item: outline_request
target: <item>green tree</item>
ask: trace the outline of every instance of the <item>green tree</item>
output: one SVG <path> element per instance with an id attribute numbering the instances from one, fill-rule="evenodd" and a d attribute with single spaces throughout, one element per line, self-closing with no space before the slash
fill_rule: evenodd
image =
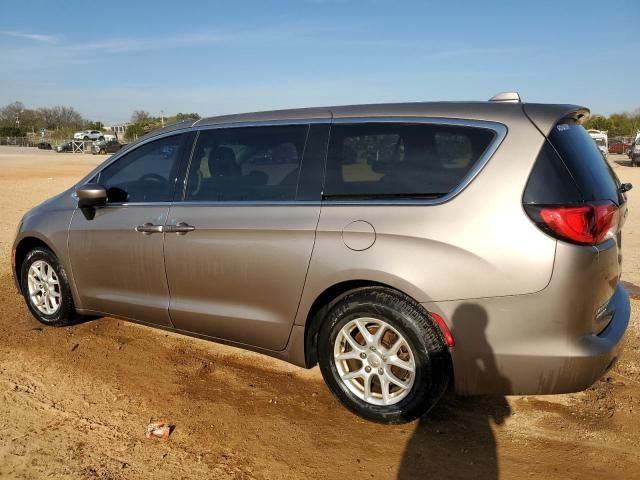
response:
<path id="1" fill-rule="evenodd" d="M 89 122 L 85 124 L 84 128 L 88 130 L 103 130 L 104 124 L 101 122 L 98 121 L 94 122 Z"/>
<path id="2" fill-rule="evenodd" d="M 177 113 L 175 117 L 175 121 L 178 122 L 189 120 L 198 120 L 202 117 L 197 113 Z"/>
<path id="3" fill-rule="evenodd" d="M 146 133 L 144 129 L 144 125 L 140 123 L 133 123 L 128 126 L 125 133 L 125 137 L 130 140 L 134 140 L 141 136 L 142 136 Z"/>
<path id="4" fill-rule="evenodd" d="M 592 129 L 603 130 L 607 131 L 610 138 L 622 136 L 634 136 L 640 128 L 640 111 L 637 110 L 632 113 L 615 113 L 608 116 L 596 115 L 591 116 L 585 123 L 585 128 Z"/>
<path id="5" fill-rule="evenodd" d="M 148 111 L 140 110 L 134 110 L 134 111 L 131 117 L 131 122 L 132 124 L 141 123 L 151 120 L 151 116 Z"/>
<path id="6" fill-rule="evenodd" d="M 23 134 L 19 128 L 11 126 L 1 126 L 0 129 L 0 137 L 18 137 L 23 136 Z"/>

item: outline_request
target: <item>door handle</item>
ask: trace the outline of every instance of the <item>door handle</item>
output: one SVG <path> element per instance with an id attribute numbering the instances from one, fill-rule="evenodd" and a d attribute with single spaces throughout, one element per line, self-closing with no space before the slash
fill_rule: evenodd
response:
<path id="1" fill-rule="evenodd" d="M 145 235 L 149 235 L 153 233 L 161 233 L 165 230 L 163 225 L 155 225 L 151 223 L 147 222 L 142 225 L 135 227 L 135 231 L 136 231 Z"/>
<path id="2" fill-rule="evenodd" d="M 183 235 L 189 232 L 196 230 L 196 227 L 188 224 L 184 222 L 181 222 L 175 225 L 166 225 L 163 231 L 169 233 L 176 233 L 180 235 Z"/>

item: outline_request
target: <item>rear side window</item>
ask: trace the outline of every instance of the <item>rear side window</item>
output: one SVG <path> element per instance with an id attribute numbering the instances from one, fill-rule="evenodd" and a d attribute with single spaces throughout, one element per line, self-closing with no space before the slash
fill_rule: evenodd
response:
<path id="1" fill-rule="evenodd" d="M 189 173 L 186 198 L 187 201 L 286 201 L 295 200 L 296 196 L 302 158 L 308 129 L 306 125 L 234 128 L 215 129 L 201 132 L 198 138 Z"/>
<path id="2" fill-rule="evenodd" d="M 455 189 L 463 180 L 489 146 L 495 135 L 493 131 L 474 127 L 428 124 L 369 123 L 365 124 L 341 124 L 332 126 L 327 162 L 327 170 L 324 194 L 326 198 L 353 198 L 386 197 L 426 198 L 443 196 Z"/>
<path id="3" fill-rule="evenodd" d="M 583 127 L 578 124 L 562 123 L 555 126 L 549 136 L 549 140 L 558 153 L 574 180 L 582 195 L 584 201 L 611 200 L 619 204 L 619 189 L 620 183 L 610 166 L 601 153 L 596 144 Z"/>

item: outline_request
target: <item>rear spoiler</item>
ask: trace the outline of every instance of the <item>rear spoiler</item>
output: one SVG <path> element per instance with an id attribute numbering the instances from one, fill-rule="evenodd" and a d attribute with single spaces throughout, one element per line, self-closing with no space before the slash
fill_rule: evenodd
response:
<path id="1" fill-rule="evenodd" d="M 552 128 L 558 123 L 562 121 L 572 123 L 577 123 L 582 124 L 590 116 L 590 110 L 585 107 L 573 105 L 565 105 L 561 104 L 557 105 L 529 103 L 523 103 L 523 109 L 524 113 L 541 132 L 543 135 L 548 136 Z"/>

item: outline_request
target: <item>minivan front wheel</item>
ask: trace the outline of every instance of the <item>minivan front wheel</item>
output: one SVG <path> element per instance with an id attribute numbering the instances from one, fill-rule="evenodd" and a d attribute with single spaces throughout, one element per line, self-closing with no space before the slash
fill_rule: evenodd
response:
<path id="1" fill-rule="evenodd" d="M 29 309 L 36 319 L 49 326 L 61 326 L 71 324 L 77 318 L 66 273 L 56 256 L 48 249 L 43 247 L 37 247 L 30 251 L 26 256 L 21 266 L 20 277 L 21 288 Z"/>
<path id="2" fill-rule="evenodd" d="M 342 403 L 355 413 L 369 420 L 384 423 L 401 423 L 410 421 L 428 412 L 437 402 L 445 391 L 451 376 L 451 366 L 450 355 L 442 334 L 430 315 L 410 298 L 395 290 L 367 287 L 347 293 L 333 305 L 319 331 L 318 344 L 318 354 L 321 371 L 328 386 Z"/>

